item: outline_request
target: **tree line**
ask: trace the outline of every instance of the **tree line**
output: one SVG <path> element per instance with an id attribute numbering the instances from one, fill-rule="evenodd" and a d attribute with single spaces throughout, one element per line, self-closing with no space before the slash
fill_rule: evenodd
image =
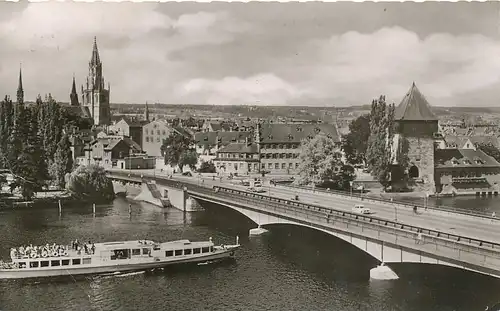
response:
<path id="1" fill-rule="evenodd" d="M 68 132 L 69 127 L 72 121 L 65 109 L 52 98 L 49 93 L 43 100 L 39 94 L 34 104 L 25 105 L 21 95 L 15 103 L 7 95 L 0 103 L 0 129 L 0 167 L 8 170 L 14 175 L 14 181 L 10 186 L 12 190 L 20 188 L 23 198 L 32 199 L 35 193 L 51 183 L 63 189 L 65 185 L 65 175 L 71 171 L 73 166 L 73 160 Z"/>

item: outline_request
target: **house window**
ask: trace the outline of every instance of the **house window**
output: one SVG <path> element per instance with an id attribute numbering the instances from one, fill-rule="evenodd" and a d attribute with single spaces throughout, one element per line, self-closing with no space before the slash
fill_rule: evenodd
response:
<path id="1" fill-rule="evenodd" d="M 268 168 L 271 169 L 272 167 L 272 163 L 268 163 Z"/>
<path id="2" fill-rule="evenodd" d="M 292 169 L 293 169 L 293 163 L 289 163 L 289 168 Z"/>
<path id="3" fill-rule="evenodd" d="M 300 168 L 299 167 L 299 163 L 296 163 L 295 166 L 296 169 Z"/>
<path id="4" fill-rule="evenodd" d="M 282 163 L 281 167 L 282 169 L 286 169 L 286 163 Z"/>
<path id="5" fill-rule="evenodd" d="M 265 163 L 262 163 L 261 167 L 262 165 L 262 169 L 265 169 Z"/>
<path id="6" fill-rule="evenodd" d="M 279 169 L 279 163 L 275 163 L 275 169 Z"/>
<path id="7" fill-rule="evenodd" d="M 157 142 L 159 143 L 161 141 L 159 136 L 158 138 L 157 136 Z"/>
<path id="8" fill-rule="evenodd" d="M 149 137 L 146 136 L 145 141 L 148 142 L 149 142 Z"/>

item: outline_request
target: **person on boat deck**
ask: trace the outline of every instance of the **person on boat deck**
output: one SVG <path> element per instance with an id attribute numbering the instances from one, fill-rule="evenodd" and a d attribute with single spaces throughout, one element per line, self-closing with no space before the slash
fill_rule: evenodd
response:
<path id="1" fill-rule="evenodd" d="M 92 250 L 92 254 L 95 254 L 95 247 L 94 243 L 92 243 L 91 250 Z"/>

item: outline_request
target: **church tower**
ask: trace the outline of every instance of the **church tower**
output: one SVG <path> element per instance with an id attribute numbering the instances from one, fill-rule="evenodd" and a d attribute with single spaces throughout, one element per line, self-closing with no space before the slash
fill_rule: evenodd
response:
<path id="1" fill-rule="evenodd" d="M 149 121 L 147 122 L 151 121 L 149 119 L 149 109 L 148 104 L 146 101 L 144 116 L 145 121 Z"/>
<path id="2" fill-rule="evenodd" d="M 95 36 L 94 38 L 93 48 L 89 66 L 89 72 L 86 79 L 86 83 L 82 88 L 82 106 L 88 107 L 91 115 L 94 120 L 94 125 L 108 125 L 110 122 L 110 108 L 109 104 L 110 94 L 110 88 L 108 83 L 108 89 L 105 88 L 104 78 L 102 74 L 102 61 L 101 63 Z"/>
<path id="3" fill-rule="evenodd" d="M 24 93 L 22 79 L 22 68 L 20 68 L 19 75 L 19 79 L 17 91 L 16 96 L 17 94 L 17 103 L 20 104 L 24 104 Z"/>
<path id="4" fill-rule="evenodd" d="M 422 191 L 435 192 L 434 171 L 434 161 L 435 135 L 438 131 L 438 119 L 434 114 L 427 100 L 413 83 L 411 87 L 395 111 L 395 116 L 396 132 L 408 141 L 409 148 L 408 152 L 409 164 L 408 173 L 409 177 L 416 181 L 421 181 L 416 183 L 417 187 Z"/>
<path id="5" fill-rule="evenodd" d="M 76 89 L 75 77 L 73 75 L 72 88 L 70 96 L 70 102 L 71 106 L 79 106 L 78 95 Z"/>

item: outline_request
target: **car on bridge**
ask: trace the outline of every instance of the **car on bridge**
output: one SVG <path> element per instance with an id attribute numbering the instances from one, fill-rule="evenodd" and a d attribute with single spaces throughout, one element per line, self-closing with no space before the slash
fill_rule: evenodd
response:
<path id="1" fill-rule="evenodd" d="M 352 208 L 352 212 L 362 214 L 372 214 L 370 208 L 364 207 L 365 206 L 361 204 L 357 204 Z"/>

